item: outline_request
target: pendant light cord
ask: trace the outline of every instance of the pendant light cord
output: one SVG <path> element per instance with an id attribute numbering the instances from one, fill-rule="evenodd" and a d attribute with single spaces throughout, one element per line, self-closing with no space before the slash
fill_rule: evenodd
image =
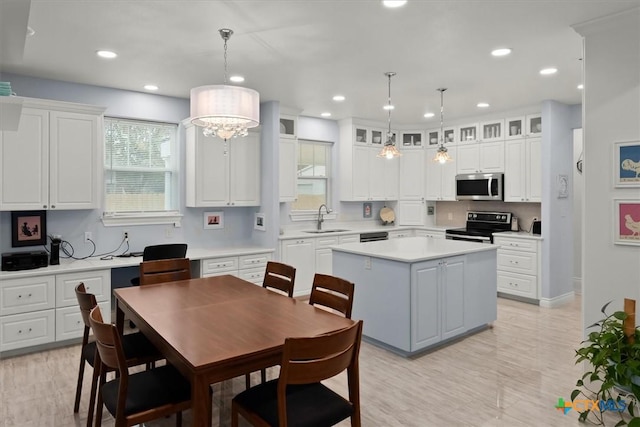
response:
<path id="1" fill-rule="evenodd" d="M 441 148 L 444 144 L 444 139 L 443 118 L 443 97 L 444 91 L 448 90 L 445 88 L 439 88 L 438 91 L 440 91 L 441 100 L 440 113 L 440 142 Z"/>
<path id="2" fill-rule="evenodd" d="M 224 41 L 224 83 L 226 86 L 227 82 L 227 42 L 233 33 L 233 31 L 229 29 L 220 29 L 219 32 L 221 36 Z"/>

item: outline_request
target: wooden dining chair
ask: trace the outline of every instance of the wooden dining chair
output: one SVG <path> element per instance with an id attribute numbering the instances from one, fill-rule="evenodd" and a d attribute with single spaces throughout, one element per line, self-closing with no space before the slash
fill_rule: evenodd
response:
<path id="1" fill-rule="evenodd" d="M 279 262 L 269 261 L 267 264 L 262 286 L 267 289 L 279 291 L 290 297 L 293 296 L 295 281 L 296 269 L 293 267 Z"/>
<path id="2" fill-rule="evenodd" d="M 178 258 L 185 258 L 187 251 L 187 243 L 172 243 L 170 244 L 165 244 L 146 246 L 144 249 L 142 257 L 142 261 L 151 261 Z M 131 284 L 136 286 L 140 284 L 140 277 L 135 277 L 131 279 Z"/>
<path id="3" fill-rule="evenodd" d="M 139 267 L 140 277 L 140 286 L 182 280 L 191 279 L 191 271 L 190 260 L 187 258 L 177 258 L 173 259 L 146 261 L 141 262 Z"/>
<path id="4" fill-rule="evenodd" d="M 354 291 L 355 284 L 344 279 L 334 276 L 316 273 L 313 281 L 312 288 L 309 300 L 310 305 L 326 307 L 341 313 L 347 318 L 351 319 Z"/>
<path id="5" fill-rule="evenodd" d="M 358 359 L 362 333 L 362 320 L 349 327 L 332 333 L 312 337 L 296 338 L 287 338 L 285 342 L 279 378 L 256 386 L 242 392 L 232 399 L 232 427 L 238 427 L 239 414 L 254 426 L 332 426 L 350 417 L 352 426 L 361 427 Z M 344 371 L 348 372 L 348 400 L 320 382 Z"/>
<path id="6" fill-rule="evenodd" d="M 181 375 L 177 369 L 170 364 L 129 375 L 127 361 L 124 355 L 122 338 L 115 325 L 104 322 L 98 305 L 90 313 L 89 319 L 96 341 L 96 362 L 100 375 L 98 399 L 95 427 L 101 426 L 103 404 L 114 417 L 116 427 L 131 426 L 164 417 L 176 413 L 176 426 L 182 426 L 182 411 L 191 407 L 190 395 L 192 390 L 189 381 Z M 115 370 L 119 375 L 111 381 L 106 381 L 107 370 Z"/>
<path id="7" fill-rule="evenodd" d="M 86 292 L 86 288 L 83 282 L 76 286 L 75 291 L 84 325 L 83 335 L 80 354 L 80 361 L 74 407 L 74 413 L 78 413 L 80 404 L 85 364 L 87 363 L 93 368 L 93 372 L 87 422 L 88 427 L 92 424 L 95 403 L 96 390 L 98 381 L 98 371 L 95 364 L 96 346 L 95 341 L 89 341 L 91 328 L 90 329 L 89 315 L 91 310 L 97 306 L 97 302 L 94 294 Z M 144 364 L 149 364 L 163 358 L 161 354 L 145 336 L 141 333 L 133 333 L 122 336 L 122 345 L 125 358 L 128 366 L 134 366 Z"/>
<path id="8" fill-rule="evenodd" d="M 269 261 L 266 266 L 265 273 L 263 280 L 263 288 L 277 291 L 275 292 L 286 294 L 289 298 L 293 297 L 296 269 L 293 267 L 279 262 Z M 245 382 L 247 390 L 250 386 L 251 372 L 245 375 Z M 266 383 L 266 369 L 261 369 L 261 381 Z"/>

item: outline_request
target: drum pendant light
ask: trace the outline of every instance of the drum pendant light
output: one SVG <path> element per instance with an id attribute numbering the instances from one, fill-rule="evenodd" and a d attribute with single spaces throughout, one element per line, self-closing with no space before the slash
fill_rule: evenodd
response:
<path id="1" fill-rule="evenodd" d="M 191 122 L 195 125 L 203 128 L 203 135 L 208 136 L 216 136 L 226 141 L 231 138 L 246 136 L 249 128 L 259 126 L 259 94 L 256 90 L 235 86 L 227 85 L 227 42 L 233 33 L 231 29 L 220 29 L 219 33 L 224 41 L 224 84 L 202 86 L 191 89 L 190 96 L 190 108 Z"/>
<path id="2" fill-rule="evenodd" d="M 443 93 L 448 89 L 444 88 L 437 89 L 440 93 L 441 102 L 440 113 L 440 145 L 433 160 L 433 161 L 438 162 L 441 164 L 452 161 L 453 160 L 448 153 L 447 149 L 444 145 L 444 140 L 443 117 Z"/>
<path id="3" fill-rule="evenodd" d="M 393 138 L 393 134 L 391 130 L 391 111 L 395 108 L 391 103 L 391 78 L 397 74 L 394 72 L 387 72 L 383 74 L 388 77 L 388 103 L 384 107 L 388 112 L 388 126 L 387 137 L 384 145 L 381 150 L 377 155 L 377 157 L 392 159 L 398 157 L 402 155 L 395 145 Z"/>

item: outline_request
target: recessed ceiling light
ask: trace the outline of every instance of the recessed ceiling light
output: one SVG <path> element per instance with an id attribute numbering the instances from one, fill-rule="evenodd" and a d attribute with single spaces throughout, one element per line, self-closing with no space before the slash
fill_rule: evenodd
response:
<path id="1" fill-rule="evenodd" d="M 27 36 L 32 36 L 35 34 L 35 30 L 32 27 L 28 26 L 27 29 Z"/>
<path id="2" fill-rule="evenodd" d="M 237 75 L 233 75 L 235 76 L 230 76 L 229 79 L 232 82 L 236 83 L 240 83 L 245 81 L 245 79 L 244 77 Z"/>
<path id="3" fill-rule="evenodd" d="M 425 113 L 424 116 L 426 118 L 431 118 L 435 116 L 435 114 L 431 112 L 427 112 L 429 113 Z"/>
<path id="4" fill-rule="evenodd" d="M 321 116 L 324 117 L 330 117 L 331 115 L 331 113 L 329 112 L 325 112 L 321 113 Z"/>
<path id="5" fill-rule="evenodd" d="M 400 7 L 406 4 L 407 2 L 407 0 L 383 0 L 383 5 L 388 8 L 395 8 Z"/>
<path id="6" fill-rule="evenodd" d="M 144 89 L 151 91 L 157 91 L 158 89 L 158 85 L 148 84 L 144 86 Z"/>
<path id="7" fill-rule="evenodd" d="M 334 95 L 332 99 L 337 102 L 341 102 L 345 100 L 346 99 L 345 96 L 341 95 Z"/>
<path id="8" fill-rule="evenodd" d="M 545 68 L 541 70 L 540 69 L 540 74 L 543 75 L 550 75 L 555 74 L 558 70 L 557 68 L 553 67 L 548 67 L 550 68 Z"/>
<path id="9" fill-rule="evenodd" d="M 499 57 L 508 55 L 513 51 L 509 48 L 497 48 L 499 49 L 494 49 L 491 53 L 492 57 L 493 56 Z"/>
<path id="10" fill-rule="evenodd" d="M 479 102 L 477 105 L 478 108 L 488 108 L 490 105 L 488 103 L 484 102 Z"/>
<path id="11" fill-rule="evenodd" d="M 386 110 L 393 110 L 395 107 L 392 105 L 387 104 L 383 106 L 383 109 Z"/>
<path id="12" fill-rule="evenodd" d="M 117 57 L 117 55 L 115 52 L 106 50 L 99 50 L 95 53 L 100 57 L 108 59 L 112 59 Z"/>
<path id="13" fill-rule="evenodd" d="M 583 84 L 579 84 L 577 87 L 577 89 L 581 90 L 585 87 L 584 86 Z"/>

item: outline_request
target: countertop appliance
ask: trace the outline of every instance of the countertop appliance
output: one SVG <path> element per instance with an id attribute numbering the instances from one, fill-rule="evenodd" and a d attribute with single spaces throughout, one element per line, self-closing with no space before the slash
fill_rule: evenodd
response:
<path id="1" fill-rule="evenodd" d="M 48 255 L 46 251 L 33 251 L 29 252 L 3 253 L 1 256 L 1 271 L 14 271 L 34 269 L 48 266 Z"/>
<path id="2" fill-rule="evenodd" d="M 492 234 L 496 232 L 509 231 L 511 230 L 512 213 L 506 212 L 493 212 L 469 211 L 467 214 L 466 228 L 448 229 L 445 232 L 446 239 L 476 242 L 492 244 L 493 240 Z"/>
<path id="3" fill-rule="evenodd" d="M 360 236 L 360 242 L 367 242 L 384 240 L 388 240 L 388 232 L 384 231 L 385 232 L 377 232 L 361 233 Z"/>
<path id="4" fill-rule="evenodd" d="M 456 200 L 503 200 L 504 184 L 504 173 L 478 173 L 476 174 L 462 174 L 456 175 Z"/>

